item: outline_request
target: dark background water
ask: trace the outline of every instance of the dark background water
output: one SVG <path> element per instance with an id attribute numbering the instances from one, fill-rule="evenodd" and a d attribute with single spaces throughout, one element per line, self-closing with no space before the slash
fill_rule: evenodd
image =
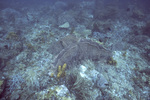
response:
<path id="1" fill-rule="evenodd" d="M 38 7 L 38 6 L 43 4 L 48 5 L 52 5 L 56 2 L 58 1 L 62 1 L 68 3 L 79 3 L 83 1 L 91 1 L 93 0 L 0 0 L 0 9 L 3 9 L 9 7 L 14 7 L 14 8 L 27 6 L 28 8 L 28 6 L 33 7 Z M 117 6 L 123 7 L 127 7 L 129 5 L 134 5 L 138 7 L 140 7 L 146 10 L 149 10 L 150 0 L 94 0 L 92 1 L 96 1 L 94 2 L 99 1 L 103 2 L 104 6 L 108 5 L 109 4 L 113 4 Z"/>

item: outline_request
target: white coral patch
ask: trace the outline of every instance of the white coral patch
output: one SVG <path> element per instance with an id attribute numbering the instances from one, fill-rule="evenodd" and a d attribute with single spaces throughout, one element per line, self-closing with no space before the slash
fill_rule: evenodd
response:
<path id="1" fill-rule="evenodd" d="M 69 94 L 69 91 L 66 86 L 62 85 L 57 88 L 59 89 L 56 89 L 57 92 L 57 96 L 61 96 L 61 97 L 67 94 L 68 92 Z"/>

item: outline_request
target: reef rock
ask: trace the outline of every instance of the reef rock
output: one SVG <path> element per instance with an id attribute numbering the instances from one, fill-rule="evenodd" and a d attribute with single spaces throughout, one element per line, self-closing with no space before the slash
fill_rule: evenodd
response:
<path id="1" fill-rule="evenodd" d="M 11 41 L 7 40 L 0 40 L 1 45 L 0 46 L 0 58 L 3 59 L 8 59 L 6 60 L 10 59 L 15 56 L 19 54 L 23 49 L 23 45 L 21 42 L 15 41 L 13 41 L 9 40 Z"/>
<path id="2" fill-rule="evenodd" d="M 59 26 L 59 28 L 66 28 L 66 29 L 70 27 L 70 24 L 67 22 Z"/>

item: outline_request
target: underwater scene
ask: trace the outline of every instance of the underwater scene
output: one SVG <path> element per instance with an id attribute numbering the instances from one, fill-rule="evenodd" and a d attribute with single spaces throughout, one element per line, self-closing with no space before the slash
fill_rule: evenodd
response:
<path id="1" fill-rule="evenodd" d="M 0 0 L 0 100 L 150 100 L 150 0 Z"/>

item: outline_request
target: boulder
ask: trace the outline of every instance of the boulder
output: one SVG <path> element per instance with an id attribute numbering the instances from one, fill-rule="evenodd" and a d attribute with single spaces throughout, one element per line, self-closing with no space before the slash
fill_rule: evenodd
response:
<path id="1" fill-rule="evenodd" d="M 70 26 L 71 25 L 67 22 L 59 26 L 59 28 L 63 28 L 68 29 Z"/>

